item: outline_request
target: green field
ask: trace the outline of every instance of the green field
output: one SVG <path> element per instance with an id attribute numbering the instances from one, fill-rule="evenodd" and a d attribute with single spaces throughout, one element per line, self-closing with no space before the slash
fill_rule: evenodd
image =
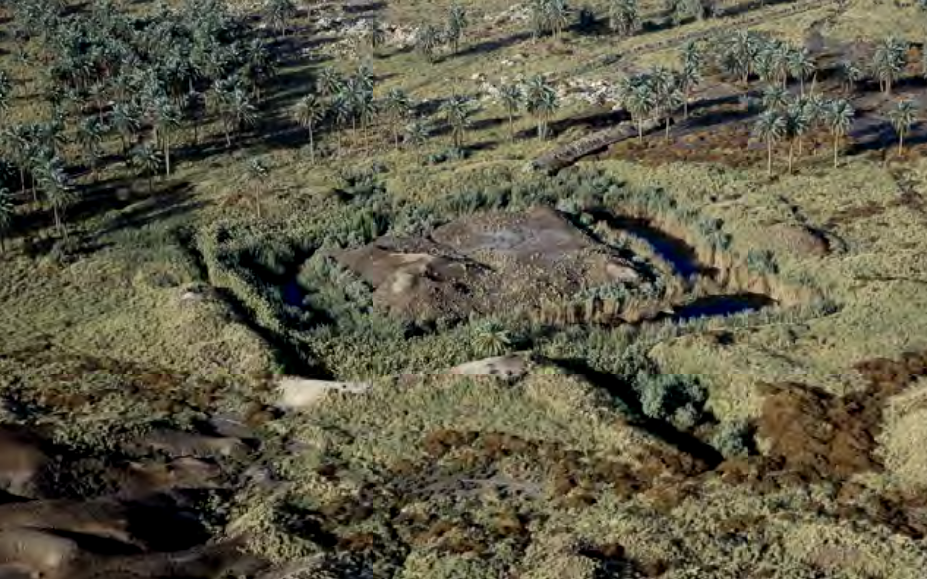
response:
<path id="1" fill-rule="evenodd" d="M 497 0 L 269 3 L 13 0 L 0 13 L 0 575 L 56 577 L 366 577 L 427 578 L 774 577 L 917 578 L 927 566 L 927 410 L 927 221 L 923 42 L 927 13 L 914 2 L 717 1 L 700 4 L 639 1 L 637 26 L 623 35 L 608 21 L 619 1 L 512 3 Z M 553 171 L 536 160 L 588 136 L 627 133 Z M 702 52 L 683 114 L 684 46 L 690 42 Z M 450 13 L 464 8 L 459 44 L 421 32 L 428 24 L 446 36 Z M 288 383 L 313 401 L 294 410 L 281 388 Z M 762 70 L 763 52 L 785 61 L 783 73 Z M 858 65 L 860 78 L 844 80 L 844 60 Z M 507 378 L 490 369 L 506 363 L 517 369 Z M 520 89 L 509 107 L 498 91 Z M 547 5 L 545 25 L 532 5 Z M 738 45 L 751 55 L 734 63 Z"/>

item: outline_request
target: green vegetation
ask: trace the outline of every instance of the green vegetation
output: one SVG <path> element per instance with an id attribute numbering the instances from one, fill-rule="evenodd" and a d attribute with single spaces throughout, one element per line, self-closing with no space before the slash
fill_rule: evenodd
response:
<path id="1" fill-rule="evenodd" d="M 162 576 L 480 578 L 752 576 L 918 578 L 925 567 L 923 399 L 927 357 L 925 201 L 922 8 L 865 2 L 651 0 L 403 1 L 312 4 L 267 0 L 256 6 L 221 0 L 155 2 L 16 0 L 0 8 L 0 428 L 2 506 L 0 556 L 39 576 Z M 177 510 L 196 533 L 156 516 Z M 61 522 L 73 508 L 92 523 Z M 53 562 L 48 544 L 70 553 Z"/>

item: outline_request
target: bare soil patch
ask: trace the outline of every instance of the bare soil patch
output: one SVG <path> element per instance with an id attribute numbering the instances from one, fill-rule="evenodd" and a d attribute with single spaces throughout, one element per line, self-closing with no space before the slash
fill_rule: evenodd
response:
<path id="1" fill-rule="evenodd" d="M 375 288 L 374 302 L 405 318 L 419 320 L 465 317 L 472 313 L 483 315 L 511 311 L 516 308 L 535 309 L 545 302 L 558 302 L 572 297 L 586 288 L 619 283 L 634 284 L 642 280 L 636 267 L 612 250 L 587 236 L 553 209 L 540 207 L 524 213 L 493 212 L 463 218 L 435 229 L 429 236 L 421 238 L 384 237 L 364 247 L 335 254 L 335 259 L 359 275 Z"/>

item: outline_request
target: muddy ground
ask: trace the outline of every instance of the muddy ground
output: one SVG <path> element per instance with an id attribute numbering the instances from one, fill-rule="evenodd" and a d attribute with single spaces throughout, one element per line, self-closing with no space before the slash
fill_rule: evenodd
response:
<path id="1" fill-rule="evenodd" d="M 540 206 L 525 213 L 488 213 L 462 218 L 437 228 L 425 238 L 383 237 L 364 247 L 335 254 L 335 259 L 359 275 L 375 289 L 374 302 L 395 314 L 412 320 L 459 319 L 473 314 L 486 315 L 510 312 L 516 308 L 534 309 L 543 303 L 569 300 L 586 288 L 623 284 L 633 287 L 644 280 L 639 268 L 610 248 L 593 240 L 553 209 Z"/>

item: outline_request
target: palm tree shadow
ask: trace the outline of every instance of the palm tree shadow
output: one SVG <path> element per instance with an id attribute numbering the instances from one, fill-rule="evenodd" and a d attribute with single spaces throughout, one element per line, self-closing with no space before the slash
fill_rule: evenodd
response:
<path id="1" fill-rule="evenodd" d="M 461 49 L 454 55 L 448 55 L 445 59 L 457 56 L 466 56 L 490 53 L 526 41 L 532 37 L 531 32 L 520 32 L 505 37 L 488 40 L 466 46 Z"/>
<path id="2" fill-rule="evenodd" d="M 624 110 L 601 110 L 598 112 L 589 113 L 581 116 L 572 117 L 555 121 L 549 124 L 548 128 L 551 133 L 556 135 L 576 127 L 580 127 L 588 129 L 604 129 L 631 119 Z M 522 131 L 522 133 L 518 136 L 525 137 L 536 132 L 536 129 Z"/>

